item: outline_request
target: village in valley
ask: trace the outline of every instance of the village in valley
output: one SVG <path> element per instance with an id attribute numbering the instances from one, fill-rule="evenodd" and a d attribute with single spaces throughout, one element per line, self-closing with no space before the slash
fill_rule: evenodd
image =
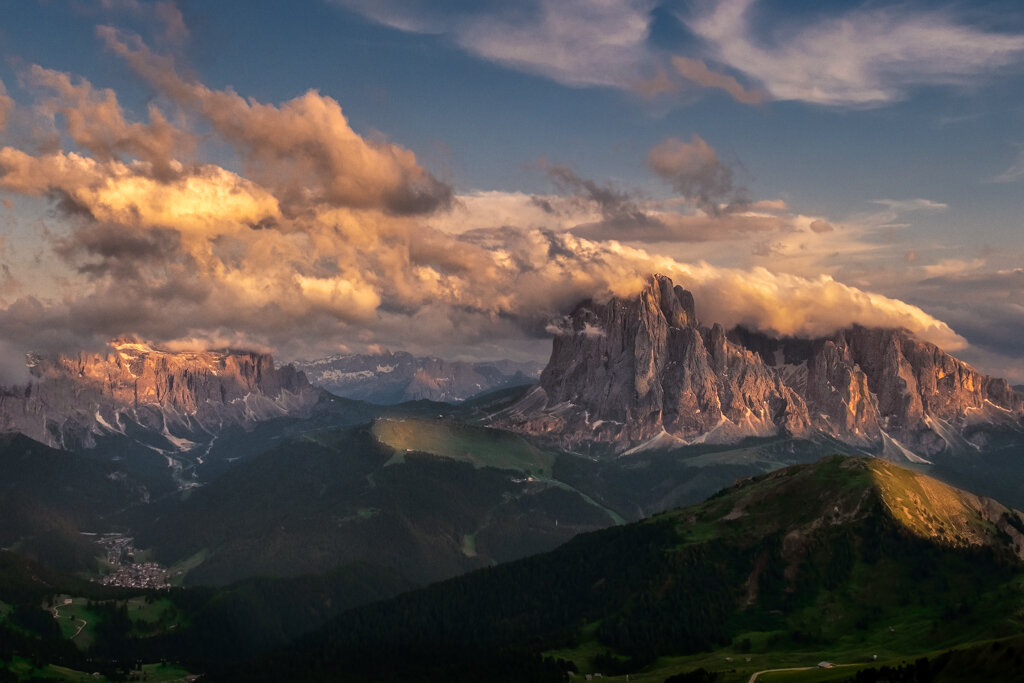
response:
<path id="1" fill-rule="evenodd" d="M 136 561 L 139 552 L 134 546 L 132 537 L 117 533 L 108 533 L 100 536 L 97 541 L 106 551 L 106 560 L 112 571 L 99 580 L 103 585 L 121 587 L 156 589 L 167 589 L 171 587 L 169 571 L 154 562 L 146 561 L 140 562 Z"/>

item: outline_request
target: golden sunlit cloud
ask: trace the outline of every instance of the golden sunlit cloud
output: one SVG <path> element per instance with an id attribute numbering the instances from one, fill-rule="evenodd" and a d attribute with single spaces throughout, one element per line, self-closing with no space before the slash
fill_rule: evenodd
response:
<path id="1" fill-rule="evenodd" d="M 153 54 L 136 36 L 126 36 L 111 27 L 100 26 L 98 32 L 109 48 L 123 57 L 143 78 L 179 105 L 199 114 L 246 157 L 246 174 L 274 191 L 289 212 L 300 211 L 304 204 L 322 202 L 350 208 L 379 208 L 398 215 L 426 213 L 448 206 L 452 190 L 417 163 L 414 153 L 392 143 L 367 141 L 352 130 L 337 101 L 312 90 L 277 107 L 247 99 L 230 90 L 217 91 L 179 77 L 171 61 Z"/>

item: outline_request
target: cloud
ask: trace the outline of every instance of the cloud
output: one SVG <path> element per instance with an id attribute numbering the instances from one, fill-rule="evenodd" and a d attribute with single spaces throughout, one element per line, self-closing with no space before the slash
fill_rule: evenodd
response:
<path id="1" fill-rule="evenodd" d="M 451 211 L 434 214 L 424 219 L 429 225 L 447 233 L 459 233 L 478 228 L 495 228 L 505 226 L 544 229 L 556 232 L 561 232 L 582 224 L 601 220 L 601 211 L 594 203 L 574 193 L 568 195 L 546 194 L 542 195 L 519 192 L 489 191 L 473 191 L 456 196 Z"/>
<path id="2" fill-rule="evenodd" d="M 657 200 L 646 197 L 640 192 L 582 177 L 568 166 L 543 163 L 542 167 L 559 194 L 532 195 L 513 192 L 475 192 L 457 197 L 454 209 L 448 213 L 429 217 L 429 224 L 447 233 L 459 233 L 476 228 L 510 227 L 543 229 L 555 232 L 570 231 L 577 236 L 600 241 L 614 240 L 632 243 L 682 244 L 728 242 L 734 252 L 738 244 L 753 236 L 773 236 L 796 231 L 806 231 L 806 225 L 816 219 L 791 213 L 783 200 L 751 201 L 741 212 L 735 204 L 729 212 L 715 206 L 719 213 L 712 215 L 698 209 L 688 197 Z"/>
<path id="3" fill-rule="evenodd" d="M 966 25 L 946 11 L 914 11 L 904 7 L 850 10 L 840 16 L 818 19 L 807 25 L 785 25 L 773 30 L 765 29 L 763 12 L 755 23 L 750 11 L 756 0 L 723 0 L 712 5 L 712 10 L 681 18 L 693 33 L 707 42 L 714 58 L 760 82 L 774 99 L 803 101 L 828 106 L 877 106 L 903 99 L 911 87 L 930 85 L 951 86 L 971 85 L 999 68 L 1018 63 L 1024 55 L 1024 36 L 992 32 Z"/>
<path id="4" fill-rule="evenodd" d="M 662 170 L 678 191 L 696 194 L 695 200 L 702 213 L 688 214 L 665 210 L 636 193 L 581 177 L 565 165 L 545 165 L 548 176 L 560 191 L 567 192 L 579 207 L 592 206 L 599 218 L 575 224 L 571 229 L 574 234 L 594 240 L 617 240 L 635 242 L 699 242 L 738 238 L 754 233 L 783 229 L 786 223 L 772 214 L 739 213 L 736 199 L 728 207 L 722 207 L 714 200 L 737 194 L 731 183 L 731 171 L 719 163 L 714 152 L 701 139 L 694 137 L 700 143 L 692 148 L 683 144 L 681 151 L 669 141 L 655 148 L 648 160 L 656 170 Z"/>
<path id="5" fill-rule="evenodd" d="M 53 96 L 45 99 L 37 105 L 36 111 L 49 119 L 51 126 L 56 127 L 56 115 L 63 117 L 67 130 L 74 142 L 102 161 L 117 159 L 127 155 L 149 162 L 159 175 L 169 175 L 169 161 L 191 152 L 195 144 L 194 138 L 169 123 L 155 105 L 149 105 L 150 124 L 128 123 L 114 91 L 110 89 L 95 90 L 87 80 L 79 78 L 75 84 L 69 74 L 31 65 L 24 77 L 31 86 L 54 92 Z"/>
<path id="6" fill-rule="evenodd" d="M 9 115 L 13 108 L 13 100 L 7 93 L 6 89 L 2 81 L 0 81 L 0 132 L 3 132 L 6 126 Z"/>
<path id="7" fill-rule="evenodd" d="M 747 205 L 746 190 L 734 186 L 732 169 L 720 162 L 716 151 L 695 133 L 688 144 L 676 138 L 668 138 L 651 148 L 647 157 L 648 166 L 671 185 L 681 195 L 695 199 L 699 207 L 710 215 L 717 215 L 737 210 Z"/>
<path id="8" fill-rule="evenodd" d="M 207 236 L 272 219 L 280 215 L 276 198 L 253 183 L 216 165 L 193 166 L 187 169 L 172 160 L 166 164 L 177 176 L 168 182 L 158 178 L 152 165 L 146 162 L 99 161 L 73 153 L 58 153 L 33 156 L 8 146 L 0 150 L 0 188 L 31 196 L 55 195 L 61 199 L 64 209 L 73 213 L 84 213 L 95 220 L 138 228 L 173 227 L 179 231 Z"/>
<path id="9" fill-rule="evenodd" d="M 822 219 L 815 219 L 808 226 L 811 231 L 818 234 L 833 232 L 836 228 L 830 223 Z"/>
<path id="10" fill-rule="evenodd" d="M 736 79 L 729 75 L 710 70 L 704 61 L 675 55 L 672 59 L 672 65 L 679 74 L 688 80 L 704 88 L 719 89 L 725 91 L 736 101 L 745 104 L 756 105 L 761 104 L 768 99 L 768 94 L 761 90 L 750 90 L 746 88 Z"/>
<path id="11" fill-rule="evenodd" d="M 190 34 L 180 10 L 172 0 L 162 0 L 155 2 L 140 2 L 140 0 L 101 0 L 100 5 L 103 10 L 129 13 L 137 16 L 154 20 L 164 31 L 159 37 L 162 42 L 173 44 L 182 44 L 187 40 Z"/>
<path id="12" fill-rule="evenodd" d="M 926 199 L 920 198 L 902 200 L 882 199 L 872 200 L 873 203 L 885 206 L 894 211 L 920 211 L 939 212 L 947 210 L 949 208 L 947 204 Z"/>
<path id="13" fill-rule="evenodd" d="M 975 260 L 971 262 L 944 263 L 925 271 L 925 277 L 906 287 L 906 295 L 940 312 L 971 340 L 972 345 L 990 352 L 1019 357 L 1020 341 L 1024 336 L 1024 268 L 995 271 L 985 271 L 983 262 Z M 1018 371 L 1024 373 L 1024 365 Z"/>
<path id="14" fill-rule="evenodd" d="M 879 107 L 905 98 L 911 88 L 922 86 L 971 86 L 997 70 L 1019 63 L 1024 54 L 1024 36 L 975 28 L 949 10 L 915 10 L 906 6 L 857 8 L 841 13 L 814 12 L 809 22 L 775 21 L 770 9 L 755 0 L 723 0 L 707 3 L 688 3 L 700 9 L 681 12 L 678 17 L 698 41 L 702 52 L 671 58 L 675 73 L 700 87 L 724 90 L 738 102 L 756 105 L 769 99 L 802 101 L 826 106 Z M 397 30 L 440 35 L 474 56 L 571 86 L 606 86 L 630 90 L 648 98 L 680 90 L 680 84 L 669 77 L 664 68 L 666 56 L 649 37 L 658 5 L 654 0 L 528 0 L 511 4 L 487 0 L 455 7 L 416 0 L 334 0 L 338 4 Z M 761 88 L 744 86 L 736 77 L 708 67 L 709 59 L 760 84 Z"/>
<path id="15" fill-rule="evenodd" d="M 719 216 L 690 215 L 667 212 L 616 216 L 591 223 L 580 224 L 572 229 L 573 233 L 589 239 L 602 240 L 619 240 L 635 242 L 656 243 L 670 242 L 689 243 L 748 239 L 755 235 L 789 230 L 793 227 L 787 218 L 767 214 L 745 213 L 732 213 Z"/>
<path id="16" fill-rule="evenodd" d="M 636 80 L 629 84 L 629 88 L 643 97 L 650 99 L 665 94 L 678 92 L 681 88 L 678 82 L 672 80 L 669 76 L 665 68 L 659 65 L 654 72 L 654 76 L 649 78 Z"/>
<path id="17" fill-rule="evenodd" d="M 992 178 L 990 182 L 1001 183 L 1010 183 L 1017 182 L 1024 178 L 1024 149 L 1018 153 L 1017 157 L 1009 167 L 1001 173 Z M 0 110 L 2 110 L 2 103 L 0 103 Z"/>
<path id="18" fill-rule="evenodd" d="M 679 270 L 684 286 L 693 291 L 701 319 L 705 321 L 720 321 L 727 325 L 740 324 L 777 334 L 803 336 L 820 336 L 853 323 L 869 326 L 906 328 L 919 337 L 932 342 L 947 350 L 957 350 L 966 347 L 966 341 L 949 326 L 918 308 L 899 300 L 860 290 L 836 281 L 827 275 L 810 278 L 771 272 L 763 268 L 748 270 L 718 268 L 702 263 L 697 265 L 680 265 Z"/>
<path id="19" fill-rule="evenodd" d="M 437 5 L 413 0 L 337 0 L 338 4 L 359 12 L 373 20 L 400 30 L 441 34 L 469 53 L 519 70 L 540 75 L 570 86 L 607 86 L 631 88 L 659 61 L 650 53 L 647 42 L 655 2 L 651 0 L 535 0 L 513 4 L 492 2 L 472 3 L 461 9 L 436 9 Z"/>
<path id="20" fill-rule="evenodd" d="M 166 131 L 152 111 L 146 124 L 131 122 L 113 93 L 55 71 L 31 70 L 44 113 L 77 108 L 78 119 L 47 113 L 54 127 L 64 125 L 77 150 L 27 151 L 10 146 L 0 147 L 0 189 L 50 202 L 57 225 L 47 231 L 47 258 L 59 282 L 50 298 L 40 295 L 39 272 L 30 290 L 5 289 L 0 307 L 0 328 L 7 343 L 27 350 L 98 345 L 112 336 L 132 335 L 178 345 L 221 343 L 277 349 L 287 356 L 314 356 L 344 344 L 354 349 L 383 345 L 427 352 L 443 348 L 480 356 L 536 353 L 546 324 L 582 299 L 635 294 L 651 272 L 664 272 L 696 292 L 703 319 L 791 334 L 821 334 L 852 322 L 902 326 L 951 346 L 959 342 L 953 331 L 918 308 L 826 279 L 689 264 L 598 236 L 656 240 L 728 240 L 756 234 L 767 242 L 811 223 L 777 201 L 752 203 L 739 211 L 730 174 L 703 140 L 664 142 L 652 156 L 652 166 L 692 198 L 655 201 L 637 192 L 582 177 L 566 166 L 544 166 L 558 193 L 540 196 L 477 193 L 458 200 L 450 217 L 451 191 L 418 165 L 413 154 L 393 143 L 366 140 L 350 128 L 337 102 L 313 92 L 279 105 L 262 103 L 181 78 L 170 61 L 153 53 L 138 41 L 107 29 L 103 36 L 148 82 L 206 126 L 211 139 L 241 153 L 242 169 L 175 158 L 193 133 L 189 117 Z"/>
<path id="21" fill-rule="evenodd" d="M 287 213 L 315 201 L 351 208 L 380 208 L 398 215 L 428 213 L 450 205 L 452 189 L 421 167 L 412 152 L 389 142 L 367 140 L 352 130 L 337 101 L 312 90 L 277 107 L 242 97 L 231 90 L 215 91 L 200 83 L 186 81 L 178 75 L 171 60 L 154 54 L 136 37 L 125 36 L 112 27 L 99 27 L 98 33 L 110 49 L 124 58 L 137 73 L 177 104 L 204 117 L 222 137 L 245 155 L 247 175 L 273 190 Z"/>

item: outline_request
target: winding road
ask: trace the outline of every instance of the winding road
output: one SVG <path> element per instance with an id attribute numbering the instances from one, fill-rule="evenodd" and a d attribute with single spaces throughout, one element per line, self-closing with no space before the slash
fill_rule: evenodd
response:
<path id="1" fill-rule="evenodd" d="M 80 623 L 77 628 L 76 632 L 69 638 L 73 641 L 82 631 L 88 624 L 87 620 L 83 619 L 79 619 Z M 53 607 L 53 616 L 55 619 L 59 619 L 60 615 L 59 611 L 60 607 Z M 68 600 L 65 600 L 64 605 L 70 605 L 72 601 Z"/>
<path id="2" fill-rule="evenodd" d="M 748 682 L 749 683 L 755 683 L 758 678 L 761 674 L 792 671 L 803 671 L 812 670 L 818 668 L 817 666 L 806 666 L 802 667 L 797 667 L 785 668 L 771 669 L 759 671 L 752 674 Z M 831 668 L 837 668 L 849 666 L 853 664 L 836 664 Z"/>
<path id="3" fill-rule="evenodd" d="M 804 671 L 812 669 L 816 667 L 795 667 L 791 668 L 787 668 L 771 669 L 759 671 L 752 674 L 748 682 L 749 683 L 754 683 L 761 674 L 778 672 L 795 671 Z"/>

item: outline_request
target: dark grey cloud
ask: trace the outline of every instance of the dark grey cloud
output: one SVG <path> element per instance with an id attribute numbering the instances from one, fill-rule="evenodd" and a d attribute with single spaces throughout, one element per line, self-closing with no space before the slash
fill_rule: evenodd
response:
<path id="1" fill-rule="evenodd" d="M 594 205 L 602 217 L 599 221 L 577 225 L 570 230 L 575 234 L 589 239 L 630 241 L 650 243 L 669 242 L 703 242 L 736 238 L 788 228 L 785 219 L 772 215 L 747 215 L 738 213 L 739 204 L 735 202 L 728 207 L 708 206 L 703 214 L 694 215 L 671 212 L 656 212 L 644 206 L 649 203 L 642 194 L 581 177 L 569 167 L 562 165 L 547 165 L 545 170 L 557 189 L 577 199 L 580 205 Z M 734 192 L 729 175 L 728 183 L 716 182 L 730 192 Z M 709 171 L 702 167 L 696 171 L 705 176 Z M 705 196 L 704 204 L 711 200 Z M 704 182 L 703 187 L 711 188 Z"/>
<path id="2" fill-rule="evenodd" d="M 750 205 L 747 189 L 735 185 L 733 169 L 720 160 L 714 149 L 695 134 L 689 144 L 676 138 L 669 138 L 651 148 L 647 157 L 648 166 L 683 196 L 693 199 L 701 209 L 711 216 L 743 210 Z"/>

